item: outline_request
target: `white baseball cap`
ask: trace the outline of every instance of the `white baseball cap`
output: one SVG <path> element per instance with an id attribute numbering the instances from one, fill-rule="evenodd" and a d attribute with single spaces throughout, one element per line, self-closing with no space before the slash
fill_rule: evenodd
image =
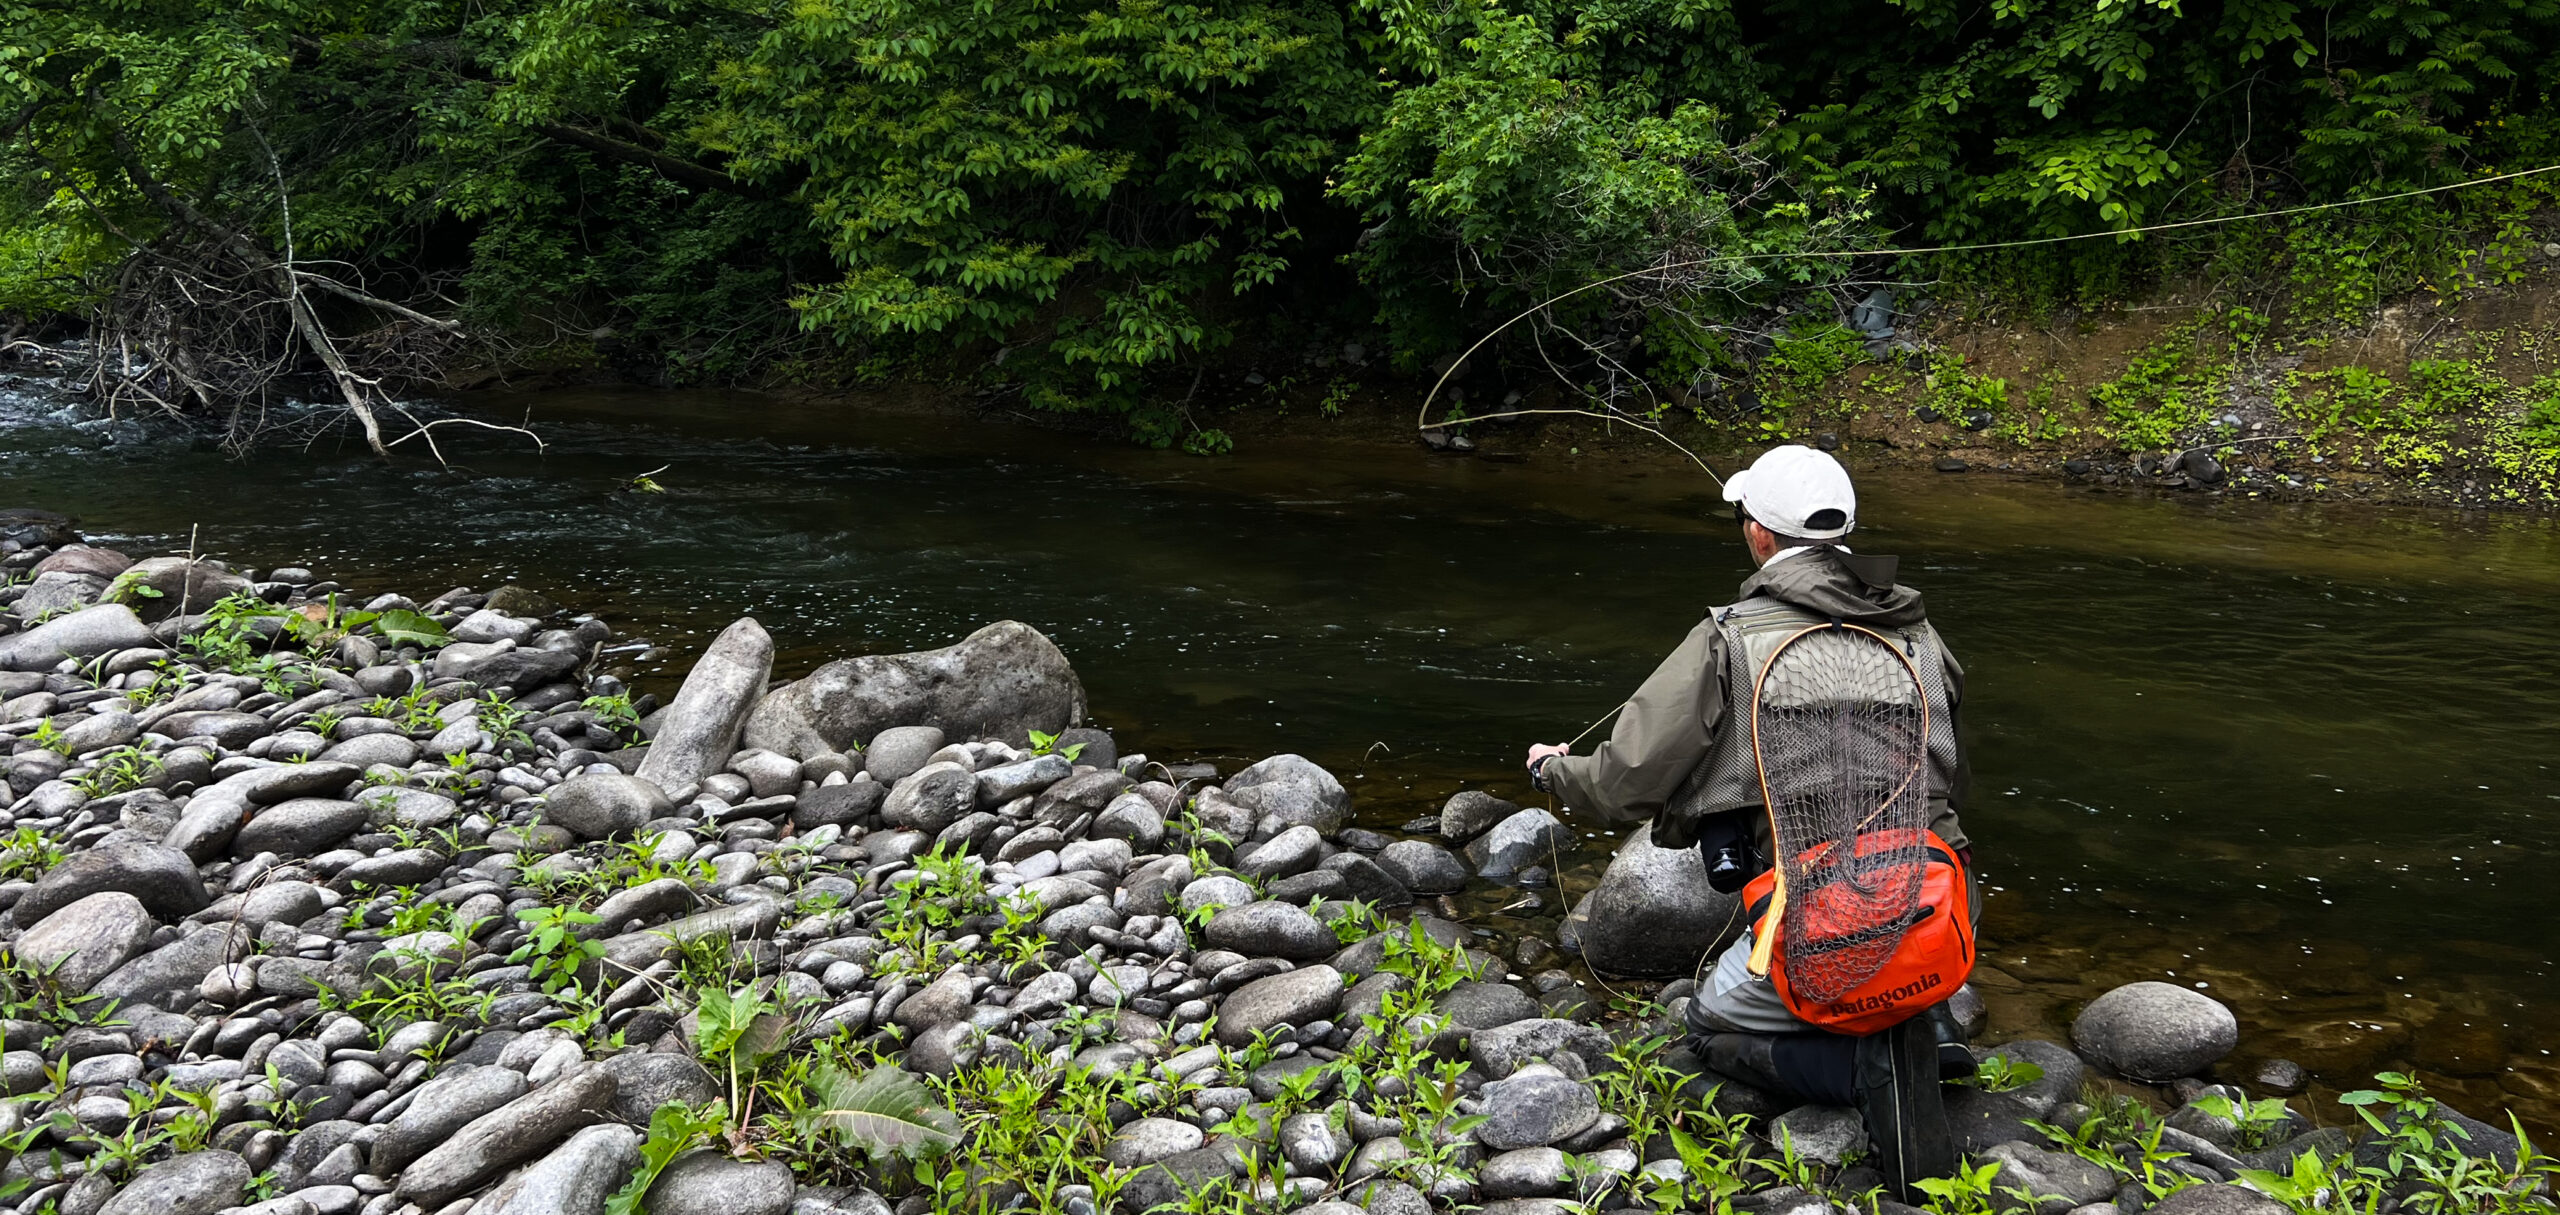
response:
<path id="1" fill-rule="evenodd" d="M 1768 450 L 1748 468 L 1732 475 L 1724 484 L 1723 498 L 1739 504 L 1751 518 L 1780 535 L 1813 540 L 1837 539 L 1850 533 L 1855 527 L 1856 498 L 1847 470 L 1829 454 L 1801 445 L 1783 445 Z"/>

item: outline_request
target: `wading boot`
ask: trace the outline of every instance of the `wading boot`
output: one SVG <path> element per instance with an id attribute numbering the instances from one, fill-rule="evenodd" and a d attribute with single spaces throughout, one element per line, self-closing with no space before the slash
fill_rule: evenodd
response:
<path id="1" fill-rule="evenodd" d="M 1974 1075 L 1979 1067 L 1969 1047 L 1969 1037 L 1946 1002 L 1929 1007 L 1924 1014 L 1935 1040 L 1939 1075 L 1942 1080 L 1953 1081 Z"/>
<path id="2" fill-rule="evenodd" d="M 1912 1018 L 1882 1032 L 1857 1040 L 1855 1079 L 1857 1102 L 1878 1155 L 1875 1164 L 1884 1174 L 1894 1195 L 1917 1206 L 1927 1199 L 1913 1183 L 1921 1179 L 1949 1176 L 1957 1166 L 1957 1155 L 1943 1103 L 1939 1077 L 1938 1044 L 1926 1018 Z"/>
<path id="3" fill-rule="evenodd" d="M 1785 1093 L 1788 1088 L 1773 1059 L 1774 1038 L 1768 1035 L 1730 1032 L 1709 1034 L 1692 1039 L 1696 1053 L 1712 1073 L 1774 1093 Z"/>

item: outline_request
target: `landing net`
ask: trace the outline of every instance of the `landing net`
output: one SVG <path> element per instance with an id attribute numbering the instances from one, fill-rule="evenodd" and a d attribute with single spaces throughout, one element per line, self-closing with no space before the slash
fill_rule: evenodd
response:
<path id="1" fill-rule="evenodd" d="M 1919 911 L 1929 817 L 1928 708 L 1917 670 L 1890 639 L 1858 625 L 1811 626 L 1785 640 L 1763 666 L 1754 688 L 1753 743 L 1778 869 L 1771 914 L 1781 931 L 1761 933 L 1751 963 L 1755 973 L 1768 973 L 1773 943 L 1782 942 L 1785 976 L 1799 998 L 1819 1003 L 1839 999 L 1870 979 L 1891 959 Z"/>

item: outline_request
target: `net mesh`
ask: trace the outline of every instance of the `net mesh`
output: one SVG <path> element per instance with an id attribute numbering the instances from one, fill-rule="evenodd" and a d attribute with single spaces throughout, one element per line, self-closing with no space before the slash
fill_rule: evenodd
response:
<path id="1" fill-rule="evenodd" d="M 1790 638 L 1769 660 L 1754 692 L 1754 741 L 1781 879 L 1781 963 L 1797 996 L 1819 1002 L 1840 999 L 1870 979 L 1892 958 L 1919 910 L 1929 818 L 1928 717 L 1923 691 L 1910 665 L 1883 638 L 1857 627 L 1817 627 Z"/>

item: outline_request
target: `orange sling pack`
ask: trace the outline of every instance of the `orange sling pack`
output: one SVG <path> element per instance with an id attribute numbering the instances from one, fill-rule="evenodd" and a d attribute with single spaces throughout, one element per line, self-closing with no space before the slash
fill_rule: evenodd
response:
<path id="1" fill-rule="evenodd" d="M 1771 952 L 1770 978 L 1786 1007 L 1799 1019 L 1830 1032 L 1861 1037 L 1883 1031 L 1952 996 L 1969 977 L 1975 958 L 1967 878 L 1953 850 L 1933 832 L 1926 832 L 1926 847 L 1919 905 L 1891 961 L 1867 981 L 1834 1000 L 1818 1003 L 1800 998 L 1788 981 L 1785 963 L 1787 944 L 1782 935 Z M 1742 893 L 1759 934 L 1783 933 L 1783 922 L 1772 922 L 1768 912 L 1778 872 L 1774 867 L 1751 880 Z M 1836 925 L 1840 936 L 1876 931 L 1870 924 L 1838 923 L 1840 915 L 1826 916 L 1822 892 L 1814 891 L 1797 910 L 1818 937 L 1828 922 Z"/>

